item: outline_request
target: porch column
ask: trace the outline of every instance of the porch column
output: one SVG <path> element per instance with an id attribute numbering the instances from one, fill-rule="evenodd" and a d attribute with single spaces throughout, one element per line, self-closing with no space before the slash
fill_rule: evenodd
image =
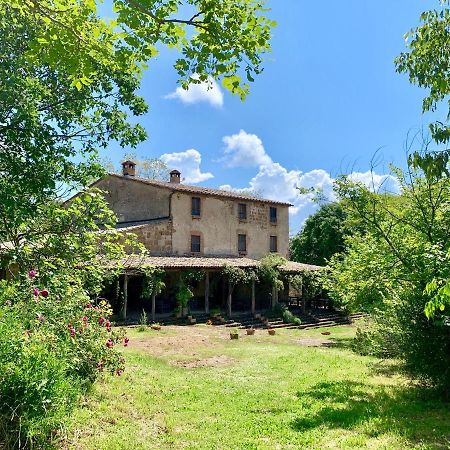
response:
<path id="1" fill-rule="evenodd" d="M 205 276 L 205 294 L 204 292 L 205 300 L 205 313 L 208 314 L 209 314 L 209 304 L 210 286 L 210 282 L 209 273 L 210 272 L 206 271 Z"/>
<path id="2" fill-rule="evenodd" d="M 151 311 L 152 321 L 155 322 L 156 314 L 156 296 L 154 293 L 151 298 Z"/>
<path id="3" fill-rule="evenodd" d="M 274 308 L 278 302 L 278 289 L 274 286 L 273 285 L 272 292 L 272 308 Z"/>
<path id="4" fill-rule="evenodd" d="M 231 317 L 232 311 L 232 284 L 230 283 L 228 283 L 228 292 L 227 301 L 228 317 Z"/>
<path id="5" fill-rule="evenodd" d="M 126 320 L 127 314 L 127 309 L 128 291 L 127 293 L 128 285 L 128 275 L 126 274 L 124 275 L 123 286 L 123 300 L 122 319 L 125 320 Z"/>
<path id="6" fill-rule="evenodd" d="M 252 288 L 251 295 L 251 312 L 254 316 L 256 312 L 256 306 L 255 287 L 255 280 L 252 280 L 251 290 Z"/>

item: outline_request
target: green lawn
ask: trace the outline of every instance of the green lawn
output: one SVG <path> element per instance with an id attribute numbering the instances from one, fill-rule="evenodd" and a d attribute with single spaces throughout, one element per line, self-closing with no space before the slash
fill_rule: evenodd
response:
<path id="1" fill-rule="evenodd" d="M 98 383 L 88 402 L 78 409 L 68 425 L 68 434 L 62 448 L 95 450 L 106 449 L 278 449 L 371 448 L 375 449 L 450 448 L 450 407 L 431 394 L 414 387 L 396 371 L 395 365 L 382 364 L 375 359 L 356 355 L 347 347 L 355 329 L 351 327 L 331 328 L 331 336 L 323 336 L 320 331 L 281 330 L 269 337 L 266 331 L 257 331 L 255 336 L 244 336 L 242 331 L 238 341 L 231 341 L 225 328 L 199 325 L 194 327 L 167 327 L 159 332 L 151 330 L 141 333 L 134 329 L 129 331 L 130 347 L 126 349 L 128 368 L 123 376 Z"/>

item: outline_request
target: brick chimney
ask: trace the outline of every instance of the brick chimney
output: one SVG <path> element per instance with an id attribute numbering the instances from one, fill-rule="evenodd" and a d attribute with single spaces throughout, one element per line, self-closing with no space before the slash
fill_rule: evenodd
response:
<path id="1" fill-rule="evenodd" d="M 174 183 L 179 184 L 181 181 L 181 173 L 177 170 L 172 170 L 170 173 L 170 183 Z"/>
<path id="2" fill-rule="evenodd" d="M 125 176 L 135 176 L 135 170 L 136 164 L 132 161 L 127 160 L 127 161 L 122 162 L 122 174 Z"/>

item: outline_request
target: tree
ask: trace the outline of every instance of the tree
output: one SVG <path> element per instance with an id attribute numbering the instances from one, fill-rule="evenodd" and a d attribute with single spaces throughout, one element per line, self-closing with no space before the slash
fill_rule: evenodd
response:
<path id="1" fill-rule="evenodd" d="M 291 241 L 291 256 L 292 260 L 299 262 L 320 265 L 324 265 L 331 256 L 344 250 L 345 246 L 344 240 L 346 232 L 345 222 L 346 216 L 345 212 L 339 203 L 330 203 L 321 205 L 319 210 L 307 219 L 302 229 Z"/>
<path id="2" fill-rule="evenodd" d="M 398 201 L 393 201 L 391 196 L 373 193 L 361 183 L 353 183 L 344 176 L 337 180 L 336 189 L 349 219 L 359 223 L 365 232 L 346 237 L 346 251 L 331 258 L 328 276 L 325 280 L 325 286 L 334 301 L 348 310 L 363 310 L 370 313 L 372 324 L 363 341 L 369 344 L 369 351 L 402 359 L 410 373 L 425 381 L 442 387 L 450 393 L 450 333 L 448 307 L 450 303 L 436 293 L 436 288 L 443 285 L 450 275 L 450 214 L 450 178 L 443 174 L 433 175 L 409 165 L 406 171 L 394 169 L 402 194 Z"/>
<path id="3" fill-rule="evenodd" d="M 104 172 L 96 160 L 98 148 L 106 148 L 111 139 L 132 147 L 145 139 L 146 134 L 142 126 L 130 122 L 128 115 L 140 116 L 147 111 L 147 106 L 138 93 L 141 77 L 149 60 L 157 54 L 156 46 L 166 46 L 178 49 L 181 54 L 174 66 L 185 89 L 191 83 L 205 82 L 211 78 L 221 79 L 226 89 L 245 98 L 254 75 L 262 71 L 262 55 L 270 49 L 269 42 L 273 22 L 265 17 L 262 2 L 254 0 L 227 0 L 219 2 L 208 0 L 173 0 L 169 2 L 130 0 L 114 0 L 115 19 L 109 22 L 98 15 L 96 0 L 0 0 L 0 47 L 2 51 L 0 69 L 0 85 L 2 94 L 0 104 L 0 241 L 10 241 L 20 226 L 36 219 L 40 207 L 49 201 L 58 200 L 72 190 L 78 189 Z M 177 12 L 187 4 L 192 12 L 190 19 L 177 18 Z"/>
<path id="4" fill-rule="evenodd" d="M 410 82 L 428 90 L 428 95 L 424 98 L 422 106 L 423 112 L 435 111 L 439 103 L 444 100 L 450 93 L 450 67 L 448 63 L 450 59 L 449 35 L 450 17 L 449 0 L 440 0 L 440 8 L 424 12 L 420 18 L 422 24 L 405 34 L 409 51 L 401 54 L 396 60 L 397 70 L 402 73 L 408 73 Z M 449 142 L 450 138 L 450 126 L 444 122 L 434 122 L 430 127 L 434 139 L 439 143 Z"/>

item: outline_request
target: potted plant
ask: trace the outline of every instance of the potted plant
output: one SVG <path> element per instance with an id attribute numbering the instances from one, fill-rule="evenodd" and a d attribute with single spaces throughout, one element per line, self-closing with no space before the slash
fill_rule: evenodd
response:
<path id="1" fill-rule="evenodd" d="M 255 329 L 252 327 L 248 328 L 246 330 L 247 335 L 254 335 L 255 333 Z"/>
<path id="2" fill-rule="evenodd" d="M 268 329 L 268 334 L 272 336 L 275 335 L 275 329 L 271 328 Z"/>
<path id="3" fill-rule="evenodd" d="M 151 325 L 151 329 L 157 331 L 161 330 L 161 325 L 159 323 L 155 323 Z"/>
<path id="4" fill-rule="evenodd" d="M 237 330 L 233 330 L 231 331 L 230 332 L 230 339 L 235 340 L 233 339 L 237 339 L 239 338 L 239 334 Z"/>

